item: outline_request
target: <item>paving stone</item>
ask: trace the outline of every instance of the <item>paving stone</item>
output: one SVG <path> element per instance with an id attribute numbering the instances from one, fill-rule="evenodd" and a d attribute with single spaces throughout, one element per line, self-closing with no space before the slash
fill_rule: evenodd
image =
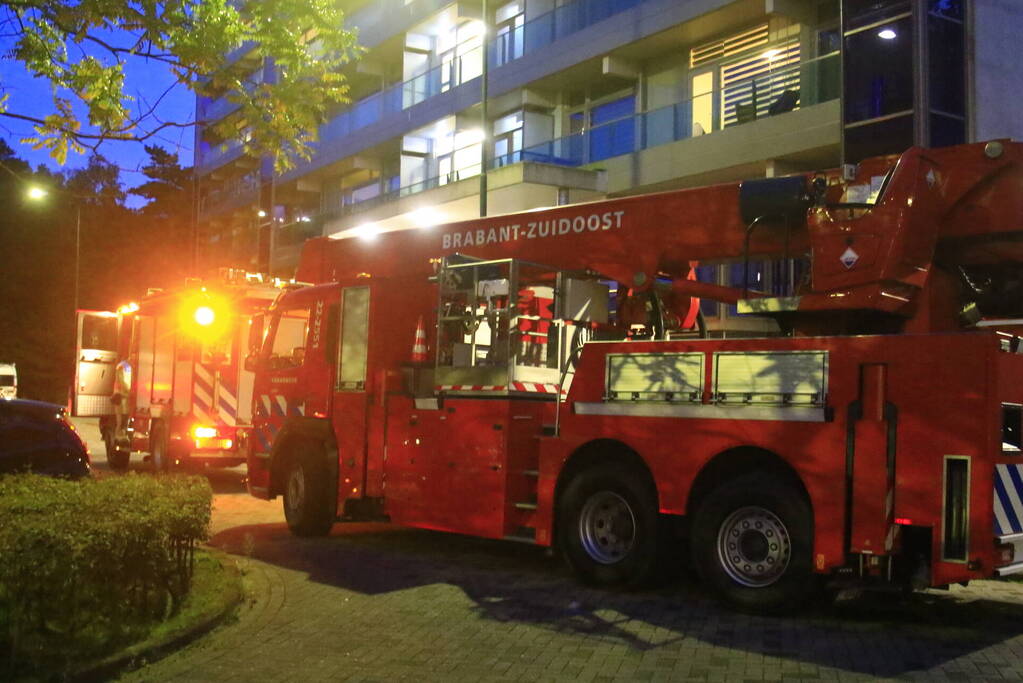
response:
<path id="1" fill-rule="evenodd" d="M 260 501 L 245 495 L 241 471 L 213 474 L 216 497 L 211 544 L 231 554 L 243 569 L 250 600 L 240 608 L 237 618 L 183 649 L 124 677 L 127 681 L 292 681 L 297 680 L 408 681 L 718 681 L 1023 680 L 1023 585 L 988 581 L 900 600 L 869 595 L 840 605 L 817 607 L 797 616 L 778 618 L 738 614 L 705 595 L 704 588 L 686 579 L 659 591 L 623 593 L 580 586 L 560 564 L 538 549 L 378 524 L 337 525 L 328 539 L 296 539 L 287 532 L 279 502 Z"/>

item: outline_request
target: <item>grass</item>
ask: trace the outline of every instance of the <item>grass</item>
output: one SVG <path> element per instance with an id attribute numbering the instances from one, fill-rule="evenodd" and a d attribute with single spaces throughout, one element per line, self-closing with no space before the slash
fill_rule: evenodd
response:
<path id="1" fill-rule="evenodd" d="M 23 666 L 11 667 L 6 637 L 0 639 L 0 679 L 29 682 L 84 677 L 91 679 L 106 679 L 123 670 L 138 667 L 165 655 L 206 632 L 232 612 L 243 596 L 241 575 L 235 564 L 222 553 L 214 550 L 196 549 L 192 589 L 177 612 L 164 621 L 133 628 L 129 641 L 121 640 L 111 634 L 82 632 L 81 648 L 69 643 L 64 649 L 83 653 L 65 662 L 60 661 L 63 657 L 43 658 L 44 664 L 35 668 Z M 0 635 L 6 636 L 8 630 L 5 615 L 0 612 Z M 96 642 L 106 643 L 100 650 L 96 648 Z"/>

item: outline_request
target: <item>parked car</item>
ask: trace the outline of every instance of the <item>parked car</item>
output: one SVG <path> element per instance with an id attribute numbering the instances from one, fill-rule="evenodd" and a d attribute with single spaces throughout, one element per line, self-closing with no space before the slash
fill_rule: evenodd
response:
<path id="1" fill-rule="evenodd" d="M 7 399 L 12 399 L 17 397 L 17 369 L 15 363 L 0 362 L 0 398 Z"/>
<path id="2" fill-rule="evenodd" d="M 77 478 L 89 475 L 91 466 L 88 448 L 68 418 L 63 407 L 55 404 L 23 399 L 0 400 L 0 474 L 28 471 L 47 475 Z"/>

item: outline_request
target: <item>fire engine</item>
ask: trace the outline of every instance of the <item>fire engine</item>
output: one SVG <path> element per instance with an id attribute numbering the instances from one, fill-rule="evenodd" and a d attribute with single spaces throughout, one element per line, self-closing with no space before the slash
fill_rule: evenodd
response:
<path id="1" fill-rule="evenodd" d="M 187 463 L 228 467 L 240 465 L 246 460 L 242 444 L 251 425 L 252 373 L 243 367 L 250 334 L 259 339 L 263 331 L 252 329 L 252 314 L 265 310 L 281 291 L 280 283 L 266 282 L 264 276 L 226 268 L 210 281 L 195 279 L 171 290 L 151 289 L 140 301 L 127 304 L 115 312 L 79 311 L 77 360 L 73 414 L 80 416 L 98 416 L 110 468 L 127 469 L 132 453 L 141 454 L 158 472 Z"/>
<path id="2" fill-rule="evenodd" d="M 640 585 L 657 576 L 684 547 L 704 580 L 737 606 L 768 611 L 793 608 L 823 579 L 931 588 L 1023 571 L 1023 455 L 1020 451 L 1023 357 L 1015 326 L 1022 311 L 1023 144 L 995 141 L 867 160 L 838 170 L 599 201 L 385 234 L 366 229 L 306 242 L 296 277 L 316 285 L 284 292 L 268 311 L 267 335 L 246 362 L 255 369 L 253 433 L 248 454 L 249 493 L 264 499 L 282 495 L 287 523 L 296 535 L 325 535 L 336 521 L 383 519 L 410 526 L 555 547 L 584 581 L 604 585 Z M 760 322 L 741 337 L 713 325 L 714 310 Z"/>

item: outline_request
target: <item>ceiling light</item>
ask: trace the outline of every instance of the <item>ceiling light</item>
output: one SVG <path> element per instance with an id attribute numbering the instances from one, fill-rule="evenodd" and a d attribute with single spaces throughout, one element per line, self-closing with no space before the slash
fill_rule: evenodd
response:
<path id="1" fill-rule="evenodd" d="M 352 229 L 352 235 L 361 239 L 368 241 L 375 240 L 380 231 L 379 227 L 374 223 L 364 223 Z"/>
<path id="2" fill-rule="evenodd" d="M 878 33 L 878 37 L 885 40 L 892 40 L 897 37 L 897 33 L 893 29 L 889 28 L 885 28 Z"/>
<path id="3" fill-rule="evenodd" d="M 444 215 L 432 208 L 426 207 L 414 210 L 409 214 L 409 218 L 416 227 L 423 228 L 429 228 L 437 225 L 443 223 L 445 219 Z"/>

